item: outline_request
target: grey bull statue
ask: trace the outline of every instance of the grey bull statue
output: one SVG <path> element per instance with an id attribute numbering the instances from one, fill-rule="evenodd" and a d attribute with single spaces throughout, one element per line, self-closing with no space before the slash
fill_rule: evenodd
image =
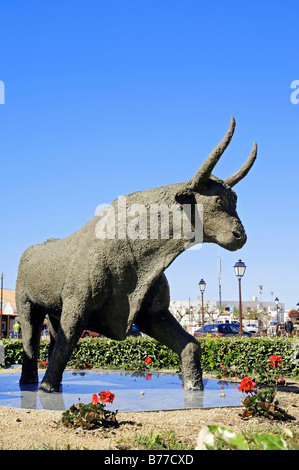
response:
<path id="1" fill-rule="evenodd" d="M 38 383 L 37 363 L 42 325 L 47 314 L 50 332 L 49 363 L 39 390 L 46 392 L 59 391 L 64 369 L 84 329 L 95 331 L 115 340 L 124 340 L 135 323 L 141 331 L 167 346 L 179 355 L 182 364 L 185 389 L 202 389 L 201 350 L 198 341 L 184 330 L 169 311 L 169 287 L 164 272 L 177 256 L 196 243 L 215 243 L 231 251 L 239 250 L 246 242 L 246 234 L 236 211 L 237 196 L 231 188 L 247 174 L 256 159 L 257 147 L 255 143 L 247 161 L 236 173 L 223 181 L 210 174 L 230 142 L 235 128 L 235 121 L 232 117 L 229 129 L 224 138 L 211 153 L 191 179 L 185 182 L 133 193 L 117 199 L 76 232 L 64 239 L 50 239 L 43 243 L 29 247 L 22 256 L 19 267 L 16 289 L 16 300 L 22 329 L 23 357 L 21 383 Z M 171 209 L 172 218 L 160 212 L 150 228 L 148 222 L 153 209 Z M 161 223 L 168 221 L 168 232 L 161 228 L 157 231 L 157 222 Z M 190 230 L 182 230 L 177 221 L 183 221 Z"/>

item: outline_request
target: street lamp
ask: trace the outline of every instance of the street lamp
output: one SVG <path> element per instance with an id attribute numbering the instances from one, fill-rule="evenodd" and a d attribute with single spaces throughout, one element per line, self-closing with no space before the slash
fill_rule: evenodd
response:
<path id="1" fill-rule="evenodd" d="M 274 301 L 276 305 L 277 313 L 277 323 L 279 321 L 278 318 L 279 304 L 279 300 L 277 296 Z"/>
<path id="2" fill-rule="evenodd" d="M 204 334 L 204 312 L 203 295 L 205 290 L 206 284 L 204 280 L 202 278 L 199 283 L 199 288 L 201 293 L 202 305 L 202 334 Z"/>
<path id="3" fill-rule="evenodd" d="M 239 289 L 239 315 L 240 331 L 240 335 L 243 335 L 242 315 L 242 309 L 241 290 L 241 279 L 245 273 L 246 267 L 245 263 L 240 260 L 239 261 L 235 263 L 234 267 L 235 271 L 235 273 L 238 279 Z"/>

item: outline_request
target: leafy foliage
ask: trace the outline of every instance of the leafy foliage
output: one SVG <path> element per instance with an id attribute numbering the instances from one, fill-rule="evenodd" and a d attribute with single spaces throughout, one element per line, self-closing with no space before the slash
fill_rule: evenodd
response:
<path id="1" fill-rule="evenodd" d="M 100 398 L 100 402 L 96 394 L 93 393 L 92 402 L 85 404 L 80 402 L 71 406 L 71 407 L 62 414 L 62 424 L 67 427 L 78 427 L 80 426 L 87 429 L 92 429 L 96 427 L 118 427 L 119 425 L 116 418 L 117 411 L 113 412 L 106 409 L 105 402 L 112 403 L 115 395 L 108 391 L 102 391 L 99 394 Z M 105 403 L 100 403 L 101 401 Z"/>
<path id="2" fill-rule="evenodd" d="M 269 357 L 272 355 L 280 355 L 282 359 L 283 363 L 280 369 L 280 374 L 287 376 L 299 376 L 299 366 L 290 360 L 294 350 L 292 347 L 292 339 L 288 338 L 273 338 L 263 337 L 249 338 L 243 337 L 225 338 L 200 338 L 200 342 L 202 349 L 202 367 L 205 372 L 218 372 L 222 375 L 237 375 L 241 378 L 254 371 L 258 374 L 269 368 Z"/>
<path id="3" fill-rule="evenodd" d="M 76 427 L 81 426 L 85 428 L 90 429 L 97 427 L 106 427 L 111 426 L 118 427 L 119 425 L 116 419 L 116 415 L 117 411 L 113 412 L 105 409 L 103 404 L 99 403 L 95 405 L 91 403 L 85 404 L 80 402 L 72 405 L 67 411 L 63 412 L 62 419 L 62 423 L 67 427 Z"/>
<path id="4" fill-rule="evenodd" d="M 283 362 L 279 371 L 281 375 L 294 377 L 299 376 L 299 364 L 294 363 L 290 360 L 294 351 L 291 338 L 269 338 L 265 337 L 253 338 L 240 337 L 230 338 L 199 338 L 202 351 L 202 369 L 206 372 L 218 372 L 222 375 L 237 375 L 241 378 L 253 372 L 257 374 L 267 368 L 270 355 L 281 355 Z M 181 365 L 179 356 L 162 344 L 148 337 L 129 337 L 123 341 L 117 341 L 106 338 L 89 338 L 80 339 L 67 366 L 74 367 L 79 364 L 92 364 L 92 368 L 101 368 L 135 370 L 154 369 L 179 369 Z M 8 339 L 3 341 L 5 348 L 5 366 L 7 367 L 13 364 L 22 364 L 22 340 Z M 39 359 L 43 362 L 48 360 L 48 341 L 41 341 Z M 144 360 L 148 357 L 152 360 L 152 364 L 148 365 Z"/>
<path id="5" fill-rule="evenodd" d="M 145 358 L 150 358 L 156 369 L 179 367 L 180 363 L 179 357 L 172 351 L 165 346 L 155 341 L 148 338 L 130 337 L 123 341 L 116 341 L 105 338 L 87 338 L 80 340 L 75 349 L 69 363 L 72 367 L 75 356 L 79 356 L 82 361 L 91 363 L 94 367 L 119 369 L 124 368 L 127 370 L 136 370 L 148 368 L 149 364 L 145 362 Z"/>
<path id="6" fill-rule="evenodd" d="M 255 432 L 239 434 L 227 428 L 216 426 L 204 426 L 199 434 L 196 448 L 199 450 L 299 450 L 298 437 L 298 433 L 286 428 L 278 429 L 277 432 Z"/>
<path id="7" fill-rule="evenodd" d="M 271 419 L 282 420 L 286 419 L 286 415 L 284 410 L 278 406 L 279 404 L 275 398 L 276 392 L 271 388 L 264 388 L 266 389 L 257 390 L 253 393 L 249 395 L 249 393 L 243 401 L 244 409 L 242 415 L 242 419 L 247 419 L 251 417 L 256 415 Z"/>

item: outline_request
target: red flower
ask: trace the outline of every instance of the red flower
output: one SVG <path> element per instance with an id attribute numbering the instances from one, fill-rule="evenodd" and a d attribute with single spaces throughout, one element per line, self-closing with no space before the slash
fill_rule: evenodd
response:
<path id="1" fill-rule="evenodd" d="M 250 393 L 254 391 L 254 386 L 255 388 L 256 383 L 250 378 L 245 377 L 241 382 L 240 386 L 238 388 L 239 391 L 243 392 L 244 391 L 246 393 Z"/>
<path id="2" fill-rule="evenodd" d="M 270 363 L 271 361 L 270 367 L 273 368 L 278 368 L 282 366 L 278 363 L 282 362 L 282 358 L 278 355 L 271 355 L 270 358 Z"/>
<path id="3" fill-rule="evenodd" d="M 115 396 L 115 395 L 108 390 L 109 391 L 103 391 L 99 392 L 100 400 L 102 402 L 113 403 Z"/>
<path id="4" fill-rule="evenodd" d="M 152 361 L 148 356 L 145 360 L 145 361 L 147 364 L 151 364 L 152 362 Z"/>
<path id="5" fill-rule="evenodd" d="M 98 404 L 99 400 L 96 393 L 95 392 L 92 396 L 92 402 L 94 405 Z"/>
<path id="6" fill-rule="evenodd" d="M 44 366 L 46 366 L 50 363 L 47 361 L 43 361 L 42 364 Z"/>

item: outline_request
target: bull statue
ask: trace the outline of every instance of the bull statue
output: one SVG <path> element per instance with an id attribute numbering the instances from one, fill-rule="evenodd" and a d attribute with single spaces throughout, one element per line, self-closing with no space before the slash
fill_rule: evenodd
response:
<path id="1" fill-rule="evenodd" d="M 38 390 L 45 392 L 59 391 L 64 369 L 84 329 L 98 332 L 114 340 L 124 340 L 134 324 L 143 332 L 177 353 L 181 360 L 184 377 L 185 389 L 203 389 L 200 346 L 197 340 L 185 331 L 169 311 L 169 287 L 164 272 L 176 257 L 195 243 L 215 243 L 224 248 L 234 252 L 246 243 L 246 234 L 236 211 L 237 196 L 232 189 L 248 172 L 256 159 L 257 147 L 255 143 L 247 161 L 236 173 L 223 181 L 210 174 L 232 139 L 236 122 L 232 116 L 228 132 L 189 181 L 134 193 L 118 198 L 73 234 L 63 239 L 51 239 L 27 249 L 20 260 L 16 289 L 16 301 L 22 329 L 23 353 L 22 371 L 20 383 L 38 383 L 37 362 L 42 325 L 47 314 L 50 334 L 49 364 Z M 148 226 L 149 215 L 156 207 L 171 208 L 173 217 L 168 217 L 170 233 Z M 179 220 L 178 215 L 182 216 L 191 229 L 180 234 L 175 220 Z M 165 218 L 159 213 L 155 220 L 162 224 Z M 138 224 L 132 217 L 139 211 Z"/>

